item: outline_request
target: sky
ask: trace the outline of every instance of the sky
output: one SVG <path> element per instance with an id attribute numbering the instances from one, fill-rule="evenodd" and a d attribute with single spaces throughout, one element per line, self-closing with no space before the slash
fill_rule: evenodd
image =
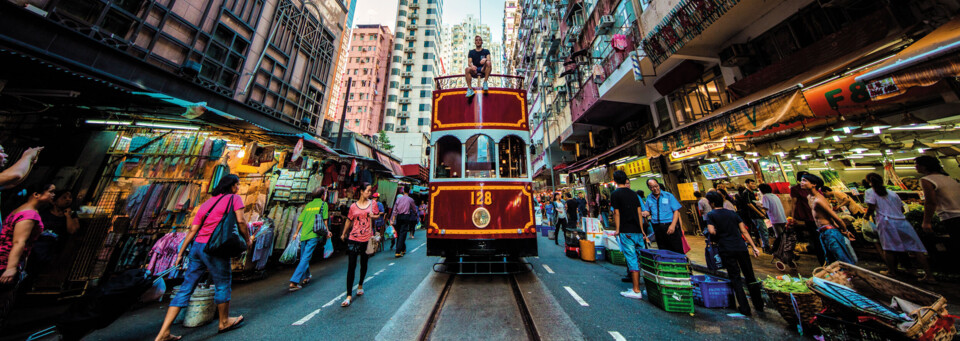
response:
<path id="1" fill-rule="evenodd" d="M 444 0 L 444 7 L 442 15 L 442 24 L 447 25 L 453 25 L 461 22 L 468 14 L 480 18 L 482 23 L 489 26 L 494 40 L 498 42 L 502 40 L 503 10 L 505 0 Z M 357 0 L 356 11 L 353 22 L 355 26 L 362 24 L 386 24 L 395 34 L 396 14 L 399 0 Z M 427 0 L 419 0 L 425 3 Z"/>

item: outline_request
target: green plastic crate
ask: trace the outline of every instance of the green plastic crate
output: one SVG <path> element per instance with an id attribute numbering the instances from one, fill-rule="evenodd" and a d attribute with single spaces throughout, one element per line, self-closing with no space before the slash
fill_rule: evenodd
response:
<path id="1" fill-rule="evenodd" d="M 667 285 L 660 285 L 644 277 L 645 288 L 646 288 L 648 300 L 658 307 L 668 312 L 676 312 L 694 314 L 693 289 L 689 288 L 676 287 Z"/>
<path id="2" fill-rule="evenodd" d="M 688 287 L 692 288 L 693 286 L 691 279 L 689 277 L 683 278 L 660 276 L 646 270 L 642 270 L 642 275 L 644 279 L 651 281 L 659 285 L 664 285 L 676 287 Z"/>
<path id="3" fill-rule="evenodd" d="M 625 266 L 626 262 L 625 257 L 621 251 L 617 250 L 608 250 L 606 251 L 610 253 L 608 258 L 611 263 L 615 265 L 621 265 Z"/>
<path id="4" fill-rule="evenodd" d="M 641 256 L 640 259 L 640 267 L 642 269 L 663 277 L 680 278 L 689 278 L 692 273 L 689 263 L 664 263 L 655 261 Z"/>

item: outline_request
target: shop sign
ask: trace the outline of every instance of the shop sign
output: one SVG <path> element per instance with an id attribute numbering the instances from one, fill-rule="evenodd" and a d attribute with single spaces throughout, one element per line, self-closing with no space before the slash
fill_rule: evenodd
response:
<path id="1" fill-rule="evenodd" d="M 699 145 L 679 150 L 670 153 L 670 161 L 673 162 L 705 154 L 709 151 L 717 151 L 721 150 L 726 146 L 725 139 L 724 140 L 704 143 Z"/>
<path id="2" fill-rule="evenodd" d="M 568 174 L 560 174 L 559 177 L 560 184 L 567 184 L 568 182 Z"/>
<path id="3" fill-rule="evenodd" d="M 901 91 L 892 77 L 888 77 L 883 79 L 877 80 L 867 84 L 867 90 L 871 98 L 875 98 L 884 97 L 901 93 Z"/>
<path id="4" fill-rule="evenodd" d="M 855 80 L 856 77 L 866 72 L 865 70 L 815 87 L 803 90 L 803 94 L 810 108 L 816 116 L 823 117 L 841 115 L 858 115 L 866 112 L 868 107 L 872 110 L 882 110 L 878 105 L 889 105 L 900 100 L 901 96 L 888 96 L 901 92 L 890 78 L 869 85 Z M 888 95 L 880 100 L 872 100 L 873 97 L 882 97 Z"/>
<path id="5" fill-rule="evenodd" d="M 651 172 L 651 166 L 648 158 L 644 157 L 634 161 L 616 166 L 620 170 L 622 170 L 629 176 Z"/>
<path id="6" fill-rule="evenodd" d="M 728 174 L 732 177 L 748 175 L 753 175 L 753 170 L 747 163 L 744 159 L 735 159 L 733 160 L 723 161 L 720 163 L 726 172 Z"/>
<path id="7" fill-rule="evenodd" d="M 697 200 L 696 195 L 695 197 L 694 192 L 699 191 L 698 183 L 694 182 L 688 183 L 682 183 L 678 184 L 678 192 L 680 201 L 692 201 Z"/>

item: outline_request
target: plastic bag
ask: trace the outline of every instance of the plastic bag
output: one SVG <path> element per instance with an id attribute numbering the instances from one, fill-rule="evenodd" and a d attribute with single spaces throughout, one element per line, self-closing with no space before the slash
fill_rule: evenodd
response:
<path id="1" fill-rule="evenodd" d="M 330 257 L 334 251 L 334 248 L 332 244 L 332 238 L 327 238 L 323 249 L 323 258 L 325 259 Z"/>
<path id="2" fill-rule="evenodd" d="M 876 224 L 872 221 L 865 221 L 862 226 L 861 229 L 864 240 L 868 242 L 875 243 L 879 242 L 879 237 L 876 231 Z"/>
<path id="3" fill-rule="evenodd" d="M 291 238 L 288 244 L 280 258 L 279 261 L 284 264 L 293 264 L 297 261 L 299 257 L 299 253 L 300 245 L 299 238 L 293 237 L 295 238 Z"/>

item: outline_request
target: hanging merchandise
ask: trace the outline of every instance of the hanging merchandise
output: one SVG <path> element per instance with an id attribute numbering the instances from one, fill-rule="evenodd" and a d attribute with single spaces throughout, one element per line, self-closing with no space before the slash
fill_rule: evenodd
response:
<path id="1" fill-rule="evenodd" d="M 622 34 L 615 34 L 612 36 L 611 43 L 612 47 L 618 51 L 625 51 L 629 47 L 629 43 L 626 36 Z"/>
<path id="2" fill-rule="evenodd" d="M 299 139 L 293 150 L 291 161 L 297 161 L 301 158 L 304 146 L 303 143 L 303 138 Z"/>

